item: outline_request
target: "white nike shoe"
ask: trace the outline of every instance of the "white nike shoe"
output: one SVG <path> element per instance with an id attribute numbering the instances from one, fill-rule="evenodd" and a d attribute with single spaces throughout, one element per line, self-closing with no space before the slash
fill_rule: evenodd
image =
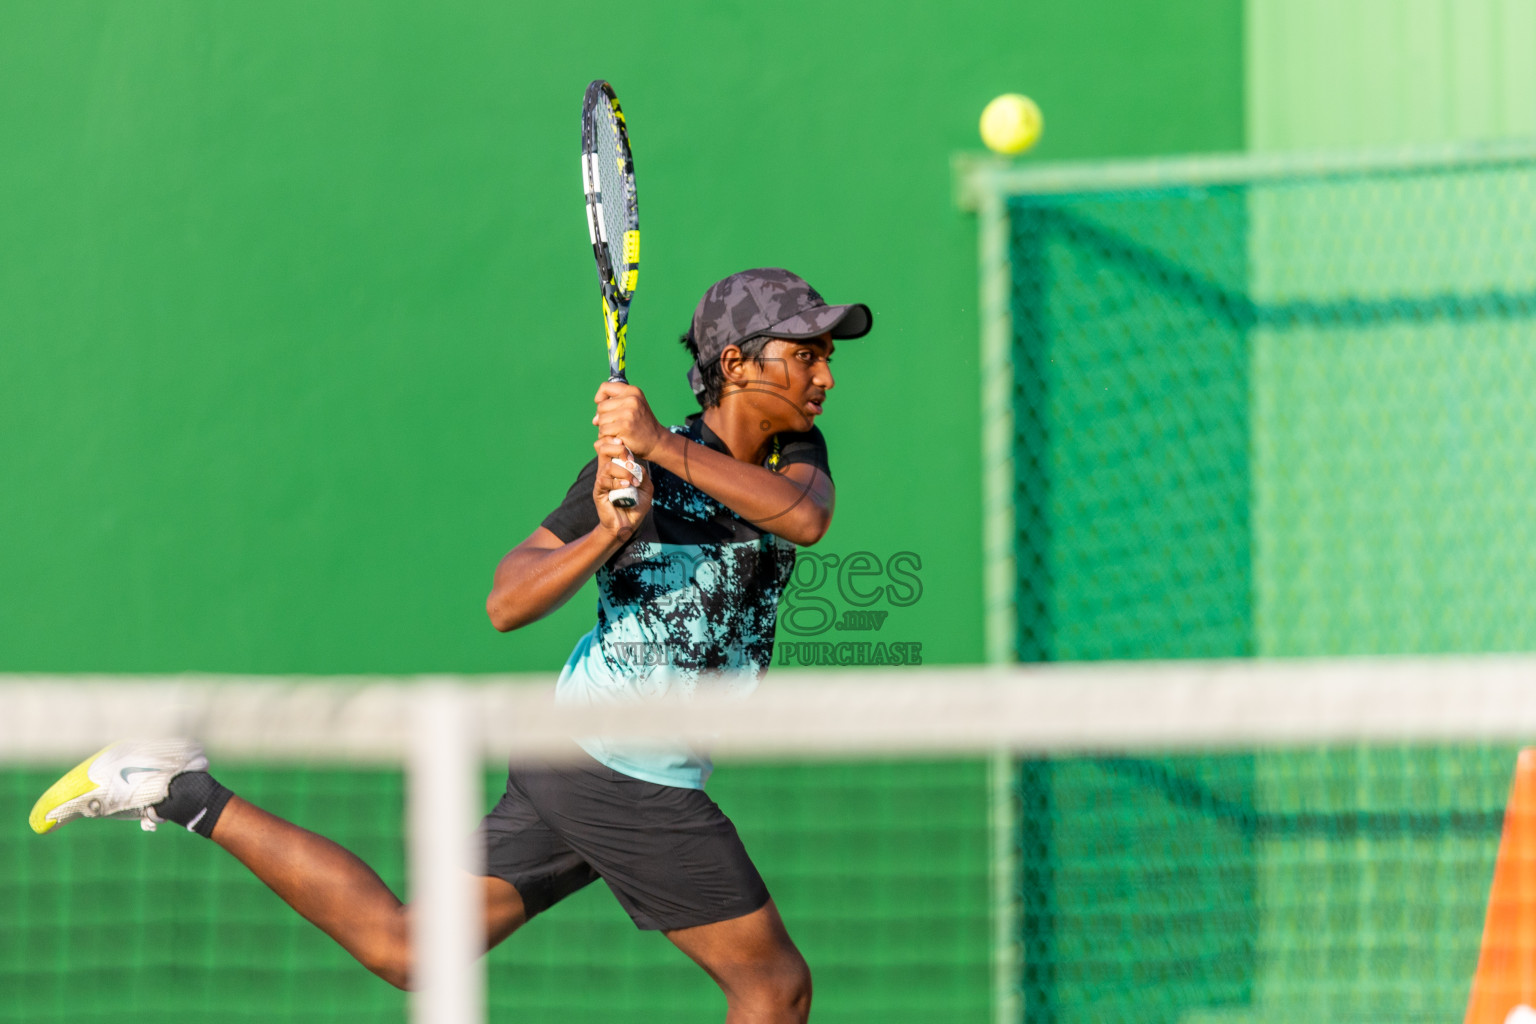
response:
<path id="1" fill-rule="evenodd" d="M 152 807 L 166 798 L 171 780 L 182 772 L 207 770 L 209 763 L 199 742 L 186 739 L 133 740 L 114 743 L 81 762 L 51 786 L 36 802 L 28 818 L 32 829 L 40 835 L 77 818 L 100 818 L 137 819 L 145 831 L 153 831 L 162 820 Z"/>

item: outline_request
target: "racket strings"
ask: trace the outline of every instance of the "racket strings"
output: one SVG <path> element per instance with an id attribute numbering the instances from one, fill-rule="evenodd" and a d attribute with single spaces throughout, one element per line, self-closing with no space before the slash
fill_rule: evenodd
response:
<path id="1" fill-rule="evenodd" d="M 623 140 L 611 110 L 604 110 L 596 116 L 595 149 L 597 182 L 600 194 L 605 247 L 615 280 L 622 289 L 627 263 L 625 256 L 625 236 L 630 227 L 630 213 L 633 203 L 631 180 L 625 172 L 626 157 Z"/>

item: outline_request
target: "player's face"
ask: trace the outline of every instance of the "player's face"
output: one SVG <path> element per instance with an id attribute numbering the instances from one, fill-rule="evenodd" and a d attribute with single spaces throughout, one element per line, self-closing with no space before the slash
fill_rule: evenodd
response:
<path id="1" fill-rule="evenodd" d="M 829 332 L 817 338 L 798 340 L 776 339 L 764 347 L 762 362 L 766 365 L 778 364 L 784 367 L 784 410 L 788 415 L 784 429 L 807 430 L 824 409 L 826 395 L 836 384 L 830 365 L 835 347 Z"/>

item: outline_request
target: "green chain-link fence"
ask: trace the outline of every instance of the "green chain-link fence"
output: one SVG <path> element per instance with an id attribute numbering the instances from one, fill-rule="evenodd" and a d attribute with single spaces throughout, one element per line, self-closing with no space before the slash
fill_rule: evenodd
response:
<path id="1" fill-rule="evenodd" d="M 1243 158 L 974 174 L 983 217 L 1005 218 L 1006 299 L 993 302 L 1013 380 L 1006 445 L 988 453 L 1007 467 L 1010 549 L 990 552 L 1014 565 L 1005 649 L 1022 661 L 1500 651 L 1536 649 L 1536 401 L 1536 148 L 1520 147 L 1318 160 Z M 1031 760 L 1019 766 L 1018 990 L 1030 1022 L 1458 1020 L 1468 995 L 1514 748 L 1411 745 L 1391 748 L 1251 751 L 1176 758 Z"/>

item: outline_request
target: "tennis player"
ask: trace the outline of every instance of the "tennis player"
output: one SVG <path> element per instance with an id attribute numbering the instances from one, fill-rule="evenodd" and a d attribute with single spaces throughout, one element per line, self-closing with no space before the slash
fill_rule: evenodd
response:
<path id="1" fill-rule="evenodd" d="M 688 378 L 703 410 L 669 431 L 658 423 L 638 386 L 606 382 L 596 394 L 597 456 L 581 471 L 563 502 L 497 566 L 486 609 L 497 630 L 517 629 L 557 609 L 594 575 L 598 585 L 597 625 L 578 641 L 557 682 L 558 701 L 589 705 L 635 702 L 715 688 L 744 695 L 754 689 L 771 661 L 778 600 L 793 568 L 796 546 L 816 543 L 832 522 L 834 494 L 824 439 L 814 424 L 834 383 L 830 365 L 835 340 L 867 335 L 873 316 L 864 304 L 829 305 L 802 279 L 783 269 L 758 269 L 730 275 L 706 291 L 682 340 L 696 359 Z M 565 897 L 601 877 L 639 928 L 659 930 L 714 978 L 728 997 L 728 1022 L 799 1022 L 808 1018 L 811 976 L 730 820 L 703 791 L 712 764 L 704 751 L 659 743 L 623 744 L 582 736 L 570 762 L 552 766 L 511 765 L 506 792 L 482 824 L 487 867 L 483 883 L 488 949 Z M 407 909 L 360 859 L 336 844 L 243 801 L 213 779 L 200 746 L 192 741 L 128 742 L 110 746 L 66 774 L 34 806 L 30 824 L 40 833 L 79 817 L 137 818 L 146 829 L 168 820 L 211 838 L 372 971 L 401 988 L 411 981 Z M 632 509 L 612 506 L 608 491 L 637 485 L 641 499 Z"/>

